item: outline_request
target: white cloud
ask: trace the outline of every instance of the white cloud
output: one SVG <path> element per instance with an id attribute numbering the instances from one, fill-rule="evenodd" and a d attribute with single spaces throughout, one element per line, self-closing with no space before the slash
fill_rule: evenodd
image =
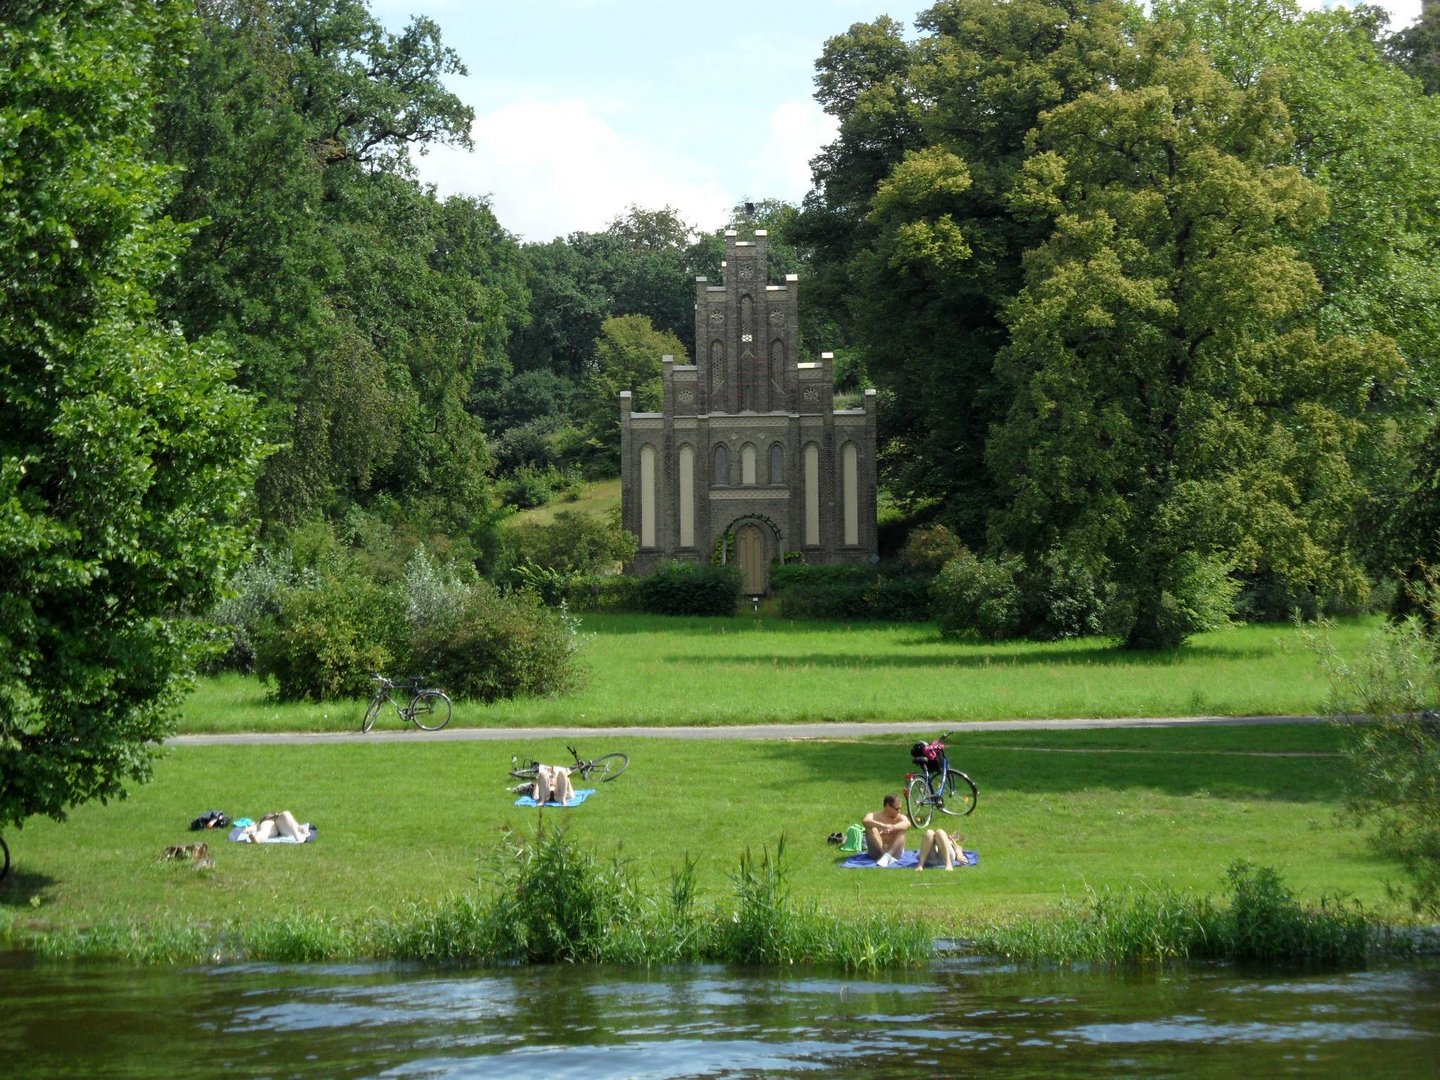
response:
<path id="1" fill-rule="evenodd" d="M 645 208 L 674 207 L 683 219 L 703 228 L 715 228 L 738 196 L 704 175 L 704 165 L 693 166 L 651 144 L 622 136 L 584 101 L 510 103 L 476 118 L 471 130 L 475 148 L 472 154 L 440 148 L 418 161 L 422 181 L 435 184 L 441 196 L 455 193 L 490 194 L 493 209 L 502 226 L 528 240 L 543 241 L 575 231 L 600 231 L 632 203 Z"/>
<path id="2" fill-rule="evenodd" d="M 810 161 L 823 146 L 832 142 L 838 133 L 838 122 L 813 102 L 793 102 L 782 105 L 773 111 L 769 119 L 768 134 L 762 161 L 755 163 L 766 185 L 749 193 L 762 198 L 778 198 L 797 204 L 811 188 Z"/>

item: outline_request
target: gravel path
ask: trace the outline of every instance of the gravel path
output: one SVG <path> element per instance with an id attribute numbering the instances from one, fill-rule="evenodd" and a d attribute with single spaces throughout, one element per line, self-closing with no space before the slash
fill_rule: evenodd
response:
<path id="1" fill-rule="evenodd" d="M 1256 716 L 1248 717 L 1208 717 L 1036 720 L 939 723 L 934 721 L 891 723 L 851 723 L 847 722 L 668 727 L 542 728 L 501 727 L 485 728 L 449 728 L 432 734 L 412 729 L 315 733 L 244 733 L 179 735 L 167 740 L 167 745 L 319 744 L 365 741 L 382 742 L 413 740 L 446 741 L 484 741 L 582 737 L 646 737 L 703 740 L 725 739 L 776 740 L 855 738 L 874 735 L 907 734 L 933 735 L 944 726 L 955 732 L 1042 730 L 1068 731 L 1093 729 L 1214 726 L 1250 726 L 1326 722 L 1330 718 L 1310 716 Z"/>

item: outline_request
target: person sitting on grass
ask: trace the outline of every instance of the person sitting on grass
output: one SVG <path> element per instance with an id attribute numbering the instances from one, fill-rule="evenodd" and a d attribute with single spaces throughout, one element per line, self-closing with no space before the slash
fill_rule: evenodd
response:
<path id="1" fill-rule="evenodd" d="M 943 865 L 947 871 L 953 871 L 956 865 L 964 866 L 968 865 L 968 861 L 961 847 L 964 837 L 957 833 L 948 833 L 939 829 L 926 830 L 921 843 L 917 871 L 923 871 L 927 866 L 936 867 Z"/>
<path id="2" fill-rule="evenodd" d="M 868 814 L 862 821 L 865 832 L 867 852 L 877 863 L 886 854 L 897 860 L 904 854 L 906 833 L 911 823 L 900 810 L 900 796 L 892 793 L 885 795 L 881 811 Z"/>

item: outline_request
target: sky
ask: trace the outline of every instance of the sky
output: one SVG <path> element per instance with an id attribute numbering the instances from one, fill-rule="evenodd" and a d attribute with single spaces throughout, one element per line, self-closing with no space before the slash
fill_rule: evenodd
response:
<path id="1" fill-rule="evenodd" d="M 928 5 L 921 0 L 734 0 L 710 4 L 673 0 L 370 0 L 371 10 L 395 33 L 420 13 L 439 23 L 442 41 L 458 53 L 469 74 L 447 78 L 447 86 L 474 110 L 473 153 L 441 146 L 416 159 L 421 182 L 433 184 L 441 198 L 454 194 L 486 197 L 502 227 L 528 241 L 543 242 L 578 231 L 600 232 L 632 205 L 647 209 L 673 208 L 691 226 L 708 231 L 722 226 L 737 203 L 772 198 L 799 204 L 810 187 L 809 160 L 834 137 L 835 124 L 813 100 L 814 64 L 828 38 L 887 14 L 913 33 L 913 16 Z M 1394 29 L 1418 19 L 1420 0 L 1384 0 Z"/>

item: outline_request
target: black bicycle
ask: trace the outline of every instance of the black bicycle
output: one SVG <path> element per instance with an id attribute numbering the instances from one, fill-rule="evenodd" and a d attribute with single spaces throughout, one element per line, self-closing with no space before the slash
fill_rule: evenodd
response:
<path id="1" fill-rule="evenodd" d="M 11 862 L 10 852 L 3 838 L 4 837 L 0 837 L 0 883 L 7 877 L 10 870 Z"/>
<path id="2" fill-rule="evenodd" d="M 624 772 L 629 763 L 628 754 L 621 752 L 613 752 L 590 759 L 582 759 L 574 746 L 566 746 L 575 762 L 569 767 L 572 773 L 578 773 L 583 780 L 590 780 L 592 776 L 602 782 L 614 780 Z M 533 760 L 523 762 L 512 756 L 510 775 L 516 779 L 534 781 L 537 777 L 539 762 Z"/>
<path id="3" fill-rule="evenodd" d="M 377 674 L 371 677 L 378 685 L 364 715 L 361 728 L 362 733 L 369 732 L 387 702 L 392 706 L 403 722 L 408 722 L 425 731 L 438 731 L 449 723 L 452 713 L 452 702 L 442 689 L 421 686 L 421 679 L 413 678 L 396 682 Z M 408 695 L 408 703 L 402 703 Z"/>
<path id="4" fill-rule="evenodd" d="M 925 768 L 923 773 L 909 773 L 906 777 L 906 807 L 908 815 L 915 828 L 925 828 L 936 810 L 951 816 L 963 816 L 974 812 L 978 799 L 978 787 L 968 775 L 950 766 L 945 741 L 954 732 L 948 732 L 928 742 L 916 742 L 911 748 L 912 762 Z"/>

